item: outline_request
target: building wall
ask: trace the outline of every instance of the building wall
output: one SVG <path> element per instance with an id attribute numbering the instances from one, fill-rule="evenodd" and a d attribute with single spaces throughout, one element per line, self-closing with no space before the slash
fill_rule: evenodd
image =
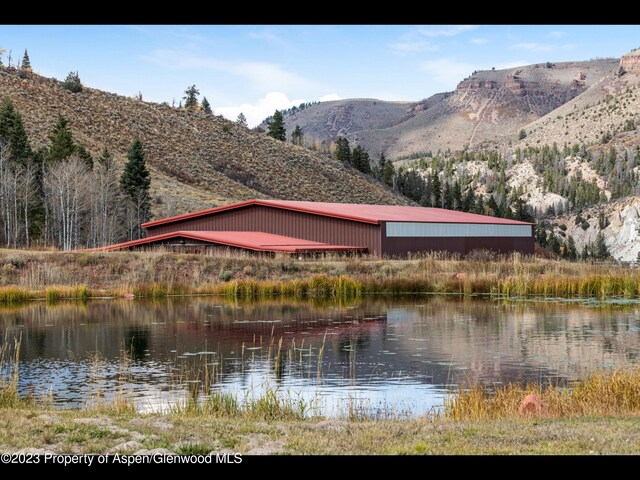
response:
<path id="1" fill-rule="evenodd" d="M 509 253 L 515 251 L 527 254 L 534 254 L 534 229 L 531 228 L 531 236 L 498 236 L 494 237 L 488 236 L 436 236 L 432 237 L 422 236 L 417 237 L 403 236 L 387 236 L 387 223 L 382 224 L 382 253 L 391 256 L 403 256 L 409 253 L 432 251 L 446 251 L 466 254 L 474 250 L 484 249 L 502 253 Z M 391 230 L 396 235 L 400 230 L 394 226 Z"/>
<path id="2" fill-rule="evenodd" d="M 149 235 L 156 235 L 180 230 L 209 231 L 258 231 L 339 245 L 363 246 L 368 248 L 369 253 L 380 253 L 381 249 L 380 225 L 375 225 L 287 210 L 259 205 L 251 205 L 246 207 L 225 211 L 218 213 L 156 226 L 147 229 Z"/>

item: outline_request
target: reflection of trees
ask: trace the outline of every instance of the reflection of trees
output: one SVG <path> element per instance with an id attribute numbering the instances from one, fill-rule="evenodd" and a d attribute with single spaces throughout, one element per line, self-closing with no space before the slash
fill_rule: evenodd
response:
<path id="1" fill-rule="evenodd" d="M 278 381 L 290 376 L 317 377 L 317 353 L 325 342 L 321 373 L 335 377 L 370 378 L 373 372 L 381 376 L 402 372 L 415 378 L 442 383 L 455 380 L 455 374 L 469 382 L 517 379 L 525 370 L 537 379 L 549 374 L 569 379 L 583 374 L 585 369 L 605 364 L 614 365 L 637 359 L 640 349 L 637 317 L 640 309 L 614 310 L 585 308 L 547 303 L 518 304 L 481 300 L 435 297 L 403 299 L 369 299 L 344 305 L 319 306 L 313 302 L 281 303 L 274 301 L 244 304 L 208 297 L 153 301 L 91 301 L 87 305 L 63 303 L 52 307 L 41 303 L 10 310 L 0 310 L 0 326 L 11 331 L 23 331 L 22 358 L 27 360 L 38 357 L 68 359 L 70 351 L 78 361 L 97 351 L 104 358 L 117 362 L 122 348 L 130 351 L 134 362 L 145 362 L 146 358 L 172 365 L 178 355 L 208 351 L 216 354 L 188 357 L 193 362 L 220 360 L 218 381 L 248 371 L 241 359 L 242 346 L 263 348 L 254 350 L 256 365 Z M 267 359 L 268 345 L 277 345 L 281 338 L 283 347 L 279 360 Z M 304 358 L 297 349 L 289 358 L 289 350 L 302 345 L 305 349 Z M 145 357 L 146 350 L 152 351 L 152 357 Z M 245 351 L 244 359 L 248 366 L 249 356 Z M 385 349 L 396 355 L 384 355 Z"/>
<path id="2" fill-rule="evenodd" d="M 124 337 L 124 350 L 129 353 L 132 359 L 137 360 L 141 360 L 145 359 L 145 355 L 149 349 L 150 330 L 147 328 L 133 327 L 127 328 Z"/>

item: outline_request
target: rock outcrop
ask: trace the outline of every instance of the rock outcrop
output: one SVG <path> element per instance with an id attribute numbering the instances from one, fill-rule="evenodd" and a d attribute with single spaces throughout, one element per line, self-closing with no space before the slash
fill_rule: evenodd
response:
<path id="1" fill-rule="evenodd" d="M 629 71 L 633 71 L 640 72 L 640 49 L 631 52 L 621 57 L 620 66 L 624 68 L 624 70 Z"/>

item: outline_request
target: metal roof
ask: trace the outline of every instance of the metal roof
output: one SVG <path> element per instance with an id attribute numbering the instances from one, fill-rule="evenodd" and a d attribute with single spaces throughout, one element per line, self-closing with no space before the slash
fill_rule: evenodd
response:
<path id="1" fill-rule="evenodd" d="M 261 232 L 225 231 L 177 231 L 148 237 L 141 239 L 94 249 L 94 251 L 111 251 L 163 241 L 174 239 L 183 238 L 255 251 L 300 253 L 309 252 L 336 251 L 366 251 L 367 247 L 335 245 Z"/>
<path id="2" fill-rule="evenodd" d="M 351 220 L 364 223 L 377 224 L 381 222 L 416 222 L 494 224 L 521 225 L 529 225 L 530 223 L 514 220 L 437 208 L 383 205 L 354 204 L 299 201 L 271 200 L 259 200 L 255 199 L 176 216 L 149 222 L 142 224 L 143 229 L 150 227 L 213 214 L 253 205 L 259 205 L 326 216 Z"/>

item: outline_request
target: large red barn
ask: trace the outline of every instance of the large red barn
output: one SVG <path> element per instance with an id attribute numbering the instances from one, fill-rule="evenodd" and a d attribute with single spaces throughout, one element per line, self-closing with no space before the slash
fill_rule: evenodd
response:
<path id="1" fill-rule="evenodd" d="M 534 252 L 534 224 L 519 221 L 436 208 L 273 200 L 250 200 L 149 222 L 142 225 L 149 235 L 143 239 L 104 247 L 104 251 L 155 245 L 176 246 L 221 246 L 256 251 L 301 253 L 335 251 L 344 252 L 365 252 L 378 255 L 403 256 L 414 252 L 445 251 L 465 254 L 475 249 L 485 249 L 503 253 L 516 251 L 529 254 Z"/>

